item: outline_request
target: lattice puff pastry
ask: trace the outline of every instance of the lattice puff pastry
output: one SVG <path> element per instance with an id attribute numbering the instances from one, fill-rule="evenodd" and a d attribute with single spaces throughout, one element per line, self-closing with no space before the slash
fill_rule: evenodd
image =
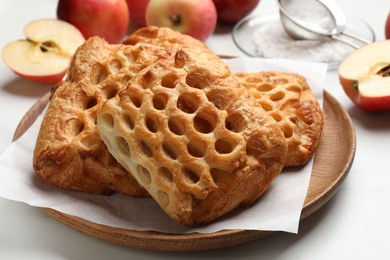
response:
<path id="1" fill-rule="evenodd" d="M 100 194 L 107 194 L 114 191 L 133 196 L 144 196 L 148 194 L 136 181 L 110 154 L 101 140 L 97 130 L 96 121 L 96 114 L 104 102 L 112 98 L 125 86 L 126 82 L 145 67 L 159 59 L 167 59 L 172 58 L 168 52 L 159 47 L 145 44 L 132 46 L 110 45 L 100 38 L 93 37 L 86 41 L 78 50 L 73 58 L 67 78 L 58 86 L 53 95 L 48 110 L 44 117 L 37 140 L 34 152 L 33 164 L 36 174 L 51 184 L 63 188 Z"/>
<path id="2" fill-rule="evenodd" d="M 208 51 L 203 47 L 192 46 L 191 48 L 184 47 L 177 52 L 173 62 L 159 61 L 143 70 L 115 97 L 106 102 L 98 112 L 97 123 L 101 137 L 114 157 L 127 169 L 158 203 L 171 218 L 183 225 L 192 225 L 196 223 L 207 223 L 230 211 L 240 205 L 248 205 L 257 199 L 268 187 L 283 168 L 287 147 L 283 133 L 275 121 L 262 108 L 254 106 L 254 101 L 234 78 L 227 67 L 218 56 Z"/>
<path id="3" fill-rule="evenodd" d="M 288 150 L 285 166 L 302 166 L 308 162 L 316 150 L 319 141 L 323 126 L 323 116 L 319 105 L 304 77 L 298 74 L 278 72 L 259 72 L 257 73 L 235 73 L 234 75 L 237 79 L 249 92 L 256 100 L 256 105 L 263 107 L 278 123 L 282 129 L 288 142 Z M 144 27 L 131 34 L 123 43 L 131 45 L 142 43 L 147 43 L 163 47 L 168 49 L 175 44 L 188 47 L 204 47 L 203 43 L 200 42 L 191 37 L 178 33 L 166 28 L 148 27 Z M 205 52 L 211 52 L 208 48 Z"/>
<path id="4" fill-rule="evenodd" d="M 239 82 L 245 87 L 256 100 L 256 104 L 266 110 L 278 123 L 283 131 L 288 143 L 288 149 L 285 166 L 301 166 L 307 163 L 317 149 L 323 126 L 323 114 L 316 98 L 313 94 L 304 77 L 298 74 L 277 72 L 259 72 L 257 73 L 235 73 L 234 75 Z"/>

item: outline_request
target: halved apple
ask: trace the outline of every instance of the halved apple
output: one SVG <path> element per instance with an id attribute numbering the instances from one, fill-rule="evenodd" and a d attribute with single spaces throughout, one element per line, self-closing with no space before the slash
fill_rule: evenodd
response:
<path id="1" fill-rule="evenodd" d="M 26 39 L 12 42 L 4 47 L 2 53 L 2 57 L 7 66 L 18 75 L 24 78 L 38 82 L 55 83 L 61 80 L 67 71 L 69 66 L 70 60 L 77 49 L 85 40 L 80 31 L 72 25 L 66 22 L 55 19 L 42 19 L 31 22 L 25 26 L 24 31 Z"/>
<path id="2" fill-rule="evenodd" d="M 385 40 L 372 43 L 362 47 L 350 54 L 339 66 L 338 71 L 340 82 L 345 92 L 354 104 L 363 109 L 370 111 L 390 111 L 390 40 Z"/>

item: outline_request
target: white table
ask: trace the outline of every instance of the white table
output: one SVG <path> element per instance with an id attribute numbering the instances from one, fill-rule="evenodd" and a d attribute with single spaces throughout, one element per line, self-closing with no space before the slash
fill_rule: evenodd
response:
<path id="1" fill-rule="evenodd" d="M 355 160 L 349 175 L 339 191 L 325 206 L 301 224 L 298 235 L 284 233 L 280 233 L 245 244 L 228 248 L 200 252 L 195 254 L 187 252 L 176 253 L 147 251 L 121 247 L 92 238 L 72 230 L 49 217 L 39 209 L 21 203 L 0 199 L 0 259 L 160 259 L 195 259 L 211 256 L 225 259 L 390 259 L 390 113 L 369 114 L 353 106 L 344 93 L 338 81 L 337 71 L 329 71 L 326 81 L 326 89 L 335 97 L 349 113 L 356 127 L 357 145 Z M 43 94 L 50 90 L 51 86 L 27 81 L 15 76 L 1 60 L 0 65 L 0 153 L 4 151 L 11 140 L 15 129 L 24 114 Z M 34 19 L 55 17 L 55 13 L 57 1 L 39 0 L 0 0 L 0 48 L 9 42 L 23 37 L 22 30 L 25 24 Z M 390 3 L 386 0 L 361 1 L 349 0 L 338 0 L 341 7 L 348 12 L 365 20 L 375 31 L 377 40 L 384 40 L 384 26 L 386 17 L 390 9 Z M 207 40 L 207 45 L 220 54 L 244 56 L 234 45 L 229 30 L 222 30 Z M 276 4 L 274 0 L 262 0 L 255 12 L 276 8 Z"/>

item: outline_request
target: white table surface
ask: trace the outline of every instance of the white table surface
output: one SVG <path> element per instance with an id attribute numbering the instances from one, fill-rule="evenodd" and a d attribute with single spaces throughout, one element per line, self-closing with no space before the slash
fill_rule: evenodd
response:
<path id="1" fill-rule="evenodd" d="M 299 235 L 280 233 L 248 243 L 228 248 L 196 252 L 158 252 L 126 248 L 92 238 L 71 229 L 52 219 L 39 209 L 21 203 L 0 199 L 0 259 L 179 259 L 194 259 L 211 257 L 225 259 L 390 259 L 390 112 L 374 114 L 365 112 L 355 107 L 345 95 L 338 81 L 337 71 L 329 71 L 326 80 L 326 88 L 342 105 L 349 113 L 356 129 L 357 141 L 357 149 L 354 163 L 347 178 L 336 195 L 323 207 L 300 225 Z M 0 60 L 0 153 L 4 151 L 11 141 L 14 131 L 22 117 L 31 106 L 50 89 L 50 85 L 34 83 L 17 77 Z M 34 19 L 55 17 L 57 1 L 39 0 L 0 0 L 0 49 L 9 42 L 23 37 L 22 31 L 25 24 Z M 365 20 L 375 31 L 377 40 L 384 40 L 384 24 L 390 9 L 390 2 L 386 0 L 358 1 L 351 0 L 338 0 L 341 7 L 349 13 Z M 220 54 L 244 56 L 233 44 L 230 28 L 224 28 L 207 40 L 207 45 Z M 262 0 L 255 12 L 274 9 L 276 4 L 275 0 Z"/>

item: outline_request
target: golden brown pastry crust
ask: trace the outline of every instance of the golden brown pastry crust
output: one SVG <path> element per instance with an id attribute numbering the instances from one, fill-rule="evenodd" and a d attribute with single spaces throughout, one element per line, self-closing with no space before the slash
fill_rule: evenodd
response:
<path id="1" fill-rule="evenodd" d="M 278 123 L 283 131 L 288 143 L 288 149 L 285 166 L 301 166 L 307 163 L 316 151 L 323 127 L 323 115 L 319 104 L 317 100 L 303 76 L 294 73 L 274 72 L 258 72 L 256 73 L 235 73 L 234 75 L 239 82 L 245 87 L 256 100 L 256 104 L 266 110 Z"/>
<path id="2" fill-rule="evenodd" d="M 63 188 L 100 194 L 107 194 L 114 191 L 133 196 L 144 196 L 149 195 L 135 180 L 110 154 L 101 140 L 97 131 L 96 122 L 96 113 L 105 101 L 115 96 L 125 85 L 127 81 L 146 66 L 159 59 L 172 58 L 167 51 L 159 47 L 145 44 L 132 46 L 110 45 L 96 37 L 88 39 L 78 50 L 73 57 L 67 78 L 57 86 L 51 99 L 50 104 L 41 126 L 34 151 L 33 164 L 36 174 L 51 184 Z"/>
<path id="3" fill-rule="evenodd" d="M 304 77 L 300 75 L 292 73 L 274 72 L 260 72 L 256 73 L 235 73 L 234 75 L 237 79 L 249 92 L 256 100 L 256 104 L 263 107 L 278 123 L 282 129 L 288 142 L 288 151 L 285 166 L 301 166 L 307 163 L 317 149 L 323 126 L 323 117 L 321 109 L 317 101 Z M 174 44 L 189 47 L 203 48 L 208 55 L 213 55 L 209 49 L 202 43 L 189 36 L 178 33 L 166 28 L 149 27 L 145 27 L 136 31 L 125 40 L 124 44 L 134 45 L 141 42 L 161 46 L 168 49 Z"/>
<path id="4" fill-rule="evenodd" d="M 232 75 L 225 63 L 216 55 L 200 44 L 188 46 L 170 41 L 165 41 L 160 36 L 161 44 L 167 50 L 177 49 L 174 60 L 161 60 L 141 71 L 117 96 L 105 103 L 98 113 L 97 123 L 101 137 L 111 153 L 138 181 L 170 216 L 179 223 L 185 225 L 209 222 L 242 204 L 249 205 L 263 193 L 283 168 L 287 146 L 283 133 L 277 123 L 260 107 L 254 106 L 254 100 Z"/>

